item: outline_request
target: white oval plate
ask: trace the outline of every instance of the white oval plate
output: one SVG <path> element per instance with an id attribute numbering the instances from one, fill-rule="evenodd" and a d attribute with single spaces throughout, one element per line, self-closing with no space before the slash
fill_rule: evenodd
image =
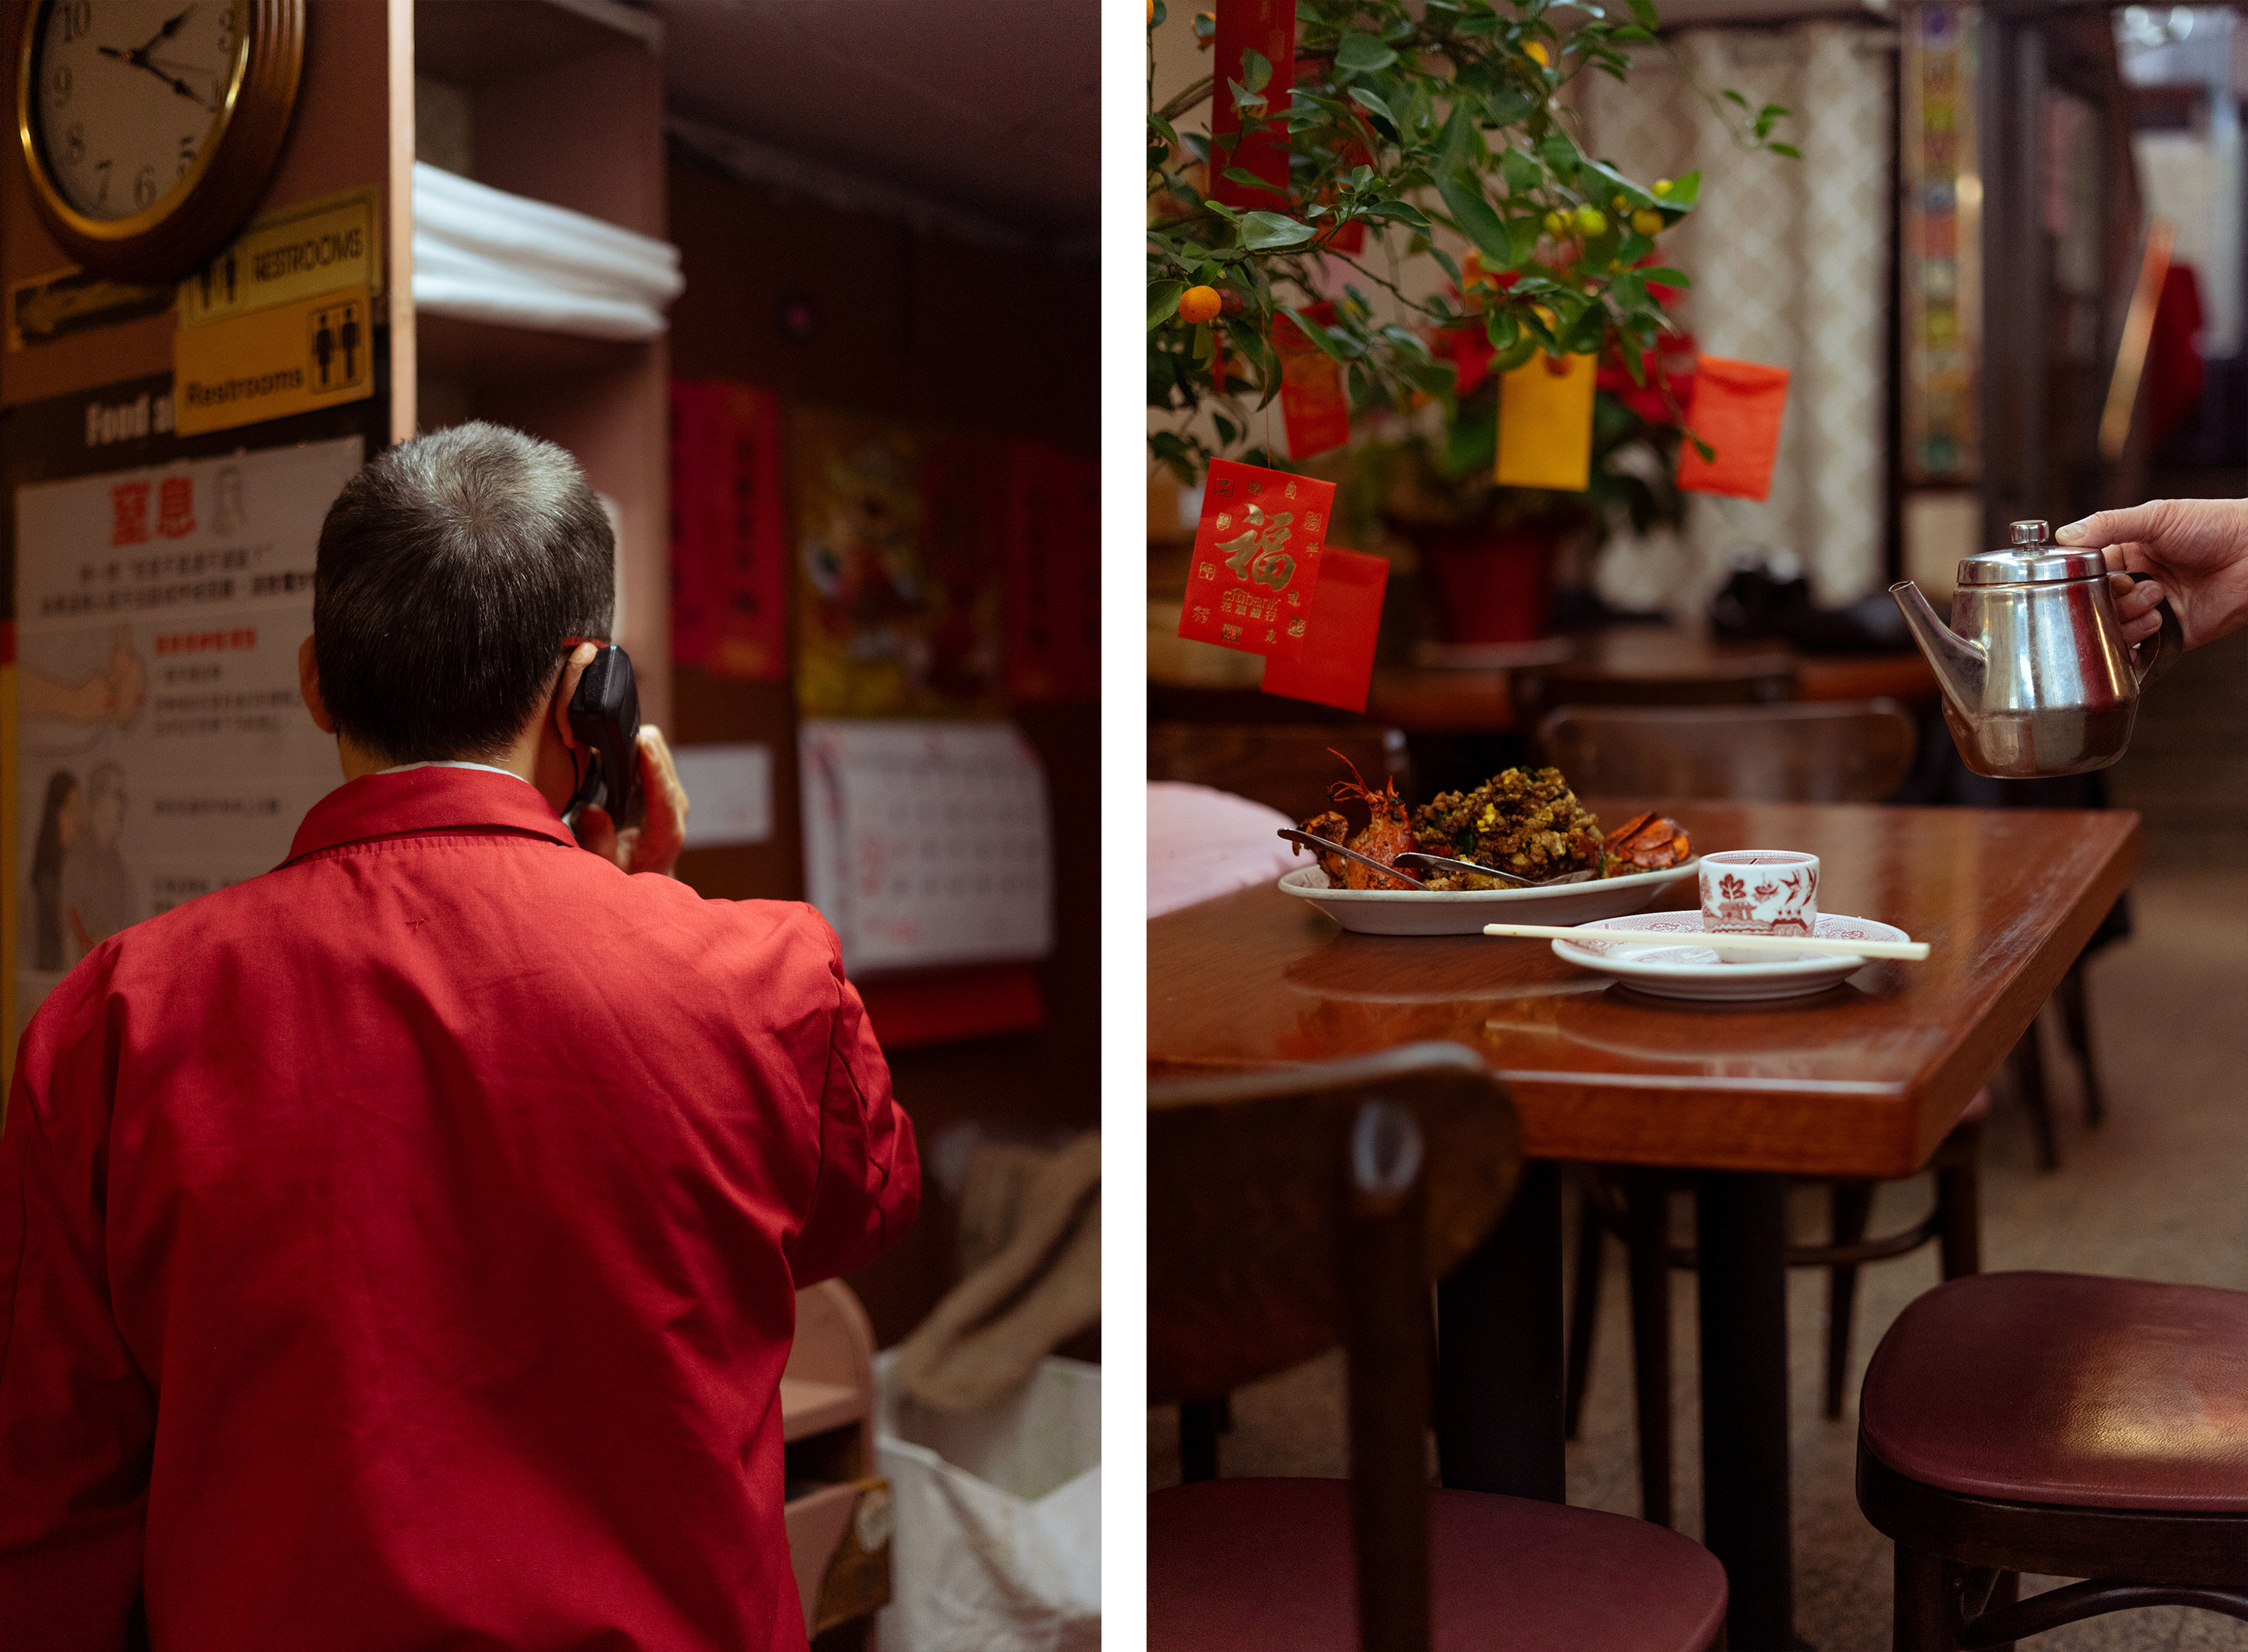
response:
<path id="1" fill-rule="evenodd" d="M 1365 934 L 1398 936 L 1478 935 L 1486 922 L 1507 921 L 1569 926 L 1641 911 L 1670 884 L 1696 876 L 1697 856 L 1675 867 L 1604 880 L 1536 888 L 1510 888 L 1478 891 L 1352 890 L 1328 887 L 1325 872 L 1314 864 L 1284 874 L 1278 886 L 1283 893 L 1308 900 L 1349 931 Z"/>
<path id="2" fill-rule="evenodd" d="M 1707 946 L 1679 943 L 1684 937 L 1705 935 L 1699 910 L 1623 916 L 1580 925 L 1587 932 L 1631 935 L 1631 941 L 1556 939 L 1552 949 L 1565 961 L 1617 978 L 1639 991 L 1662 997 L 1716 1002 L 1745 1002 L 1791 997 L 1825 991 L 1868 963 L 1862 956 L 1809 956 L 1753 963 L 1725 963 Z M 1912 938 L 1903 931 L 1873 920 L 1822 913 L 1815 932 L 1822 939 L 1905 942 Z"/>

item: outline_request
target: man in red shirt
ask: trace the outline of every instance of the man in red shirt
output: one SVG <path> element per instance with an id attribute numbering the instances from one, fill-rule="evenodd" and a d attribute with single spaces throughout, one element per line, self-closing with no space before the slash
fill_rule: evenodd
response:
<path id="1" fill-rule="evenodd" d="M 0 1647 L 10 1652 L 408 1652 L 412 1648 L 735 1652 L 805 1643 L 784 1533 L 780 1378 L 798 1287 L 865 1265 L 900 1235 L 919 1196 L 915 1141 L 828 926 L 802 904 L 706 901 L 670 878 L 686 805 L 660 737 L 642 731 L 648 826 L 621 834 L 589 811 L 581 848 L 559 817 L 587 761 L 563 713 L 612 616 L 612 532 L 569 456 L 517 433 L 469 424 L 379 456 L 345 489 L 323 526 L 302 682 L 313 718 L 337 737 L 346 783 L 311 810 L 283 867 L 123 930 L 98 946 L 51 994 L 24 1033 L 0 1146 Z"/>

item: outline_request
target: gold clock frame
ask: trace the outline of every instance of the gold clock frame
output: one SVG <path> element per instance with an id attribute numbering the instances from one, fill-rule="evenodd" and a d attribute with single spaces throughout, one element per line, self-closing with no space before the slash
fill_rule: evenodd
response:
<path id="1" fill-rule="evenodd" d="M 80 213 L 57 188 L 45 165 L 45 147 L 33 119 L 32 65 L 41 31 L 58 0 L 33 0 L 26 8 L 17 48 L 17 130 L 33 206 L 42 222 L 67 256 L 92 272 L 125 282 L 154 284 L 184 278 L 244 228 L 262 201 L 285 141 L 301 81 L 307 10 L 305 0 L 250 0 L 218 124 L 186 176 L 149 208 L 127 218 L 104 222 Z"/>

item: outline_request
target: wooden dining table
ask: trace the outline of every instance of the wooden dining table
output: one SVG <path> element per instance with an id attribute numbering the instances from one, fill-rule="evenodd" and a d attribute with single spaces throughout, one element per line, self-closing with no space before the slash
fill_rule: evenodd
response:
<path id="1" fill-rule="evenodd" d="M 1561 1161 L 1689 1169 L 1696 1176 L 1704 1539 L 1731 1580 L 1728 1643 L 1746 1652 L 1773 1652 L 1793 1644 L 1785 1266 L 1787 1177 L 1895 1178 L 1920 1169 L 2021 1035 L 2134 874 L 2140 847 L 2138 816 L 2121 812 L 1587 799 L 1608 821 L 1654 806 L 1687 827 L 1696 848 L 1790 848 L 1821 857 L 1820 911 L 1881 920 L 1931 945 L 1925 963 L 1873 963 L 1817 997 L 1758 1004 L 1697 1004 L 1650 997 L 1563 962 L 1546 942 L 1480 936 L 1388 937 L 1349 934 L 1304 901 L 1265 884 L 1149 922 L 1148 1059 L 1151 1078 L 1318 1062 L 1426 1039 L 1450 1040 L 1478 1051 L 1509 1088 L 1533 1166 L 1501 1227 L 1439 1287 L 1437 1436 L 1445 1484 L 1563 1501 Z M 1698 896 L 1689 877 L 1655 904 L 1690 909 Z"/>

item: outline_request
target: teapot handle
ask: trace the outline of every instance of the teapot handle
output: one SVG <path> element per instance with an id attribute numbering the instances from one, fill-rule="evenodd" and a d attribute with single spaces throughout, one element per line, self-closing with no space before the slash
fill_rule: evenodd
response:
<path id="1" fill-rule="evenodd" d="M 2135 682 L 2142 689 L 2167 670 L 2184 650 L 2182 623 L 2166 596 L 2156 607 L 2161 626 L 2157 634 L 2133 646 L 2130 649 Z M 2136 584 L 2155 577 L 2146 572 L 2130 572 L 2128 576 Z M 2151 645 L 2153 651 L 2150 656 L 2145 654 Z"/>

